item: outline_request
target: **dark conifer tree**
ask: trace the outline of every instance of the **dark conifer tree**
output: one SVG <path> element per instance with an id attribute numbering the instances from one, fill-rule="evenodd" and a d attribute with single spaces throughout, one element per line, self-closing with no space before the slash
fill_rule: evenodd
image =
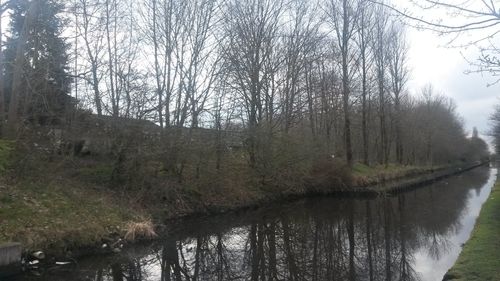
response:
<path id="1" fill-rule="evenodd" d="M 10 106 L 14 106 L 18 116 L 18 120 L 23 120 L 42 124 L 52 124 L 60 121 L 66 109 L 73 104 L 69 94 L 71 81 L 68 75 L 68 57 L 67 52 L 68 46 L 61 35 L 63 29 L 64 21 L 60 15 L 64 5 L 59 0 L 9 0 L 8 5 L 11 12 L 11 19 L 9 27 L 9 36 L 6 41 L 5 58 L 5 88 L 6 98 Z M 19 72 L 20 83 L 15 86 L 15 71 Z"/>

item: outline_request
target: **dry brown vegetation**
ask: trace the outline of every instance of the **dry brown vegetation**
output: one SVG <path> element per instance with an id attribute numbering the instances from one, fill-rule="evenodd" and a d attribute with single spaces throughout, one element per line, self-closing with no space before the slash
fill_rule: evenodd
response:
<path id="1" fill-rule="evenodd" d="M 140 221 L 127 223 L 125 229 L 126 229 L 124 237 L 125 240 L 132 242 L 140 240 L 149 240 L 157 237 L 154 225 L 151 219 L 141 219 Z"/>

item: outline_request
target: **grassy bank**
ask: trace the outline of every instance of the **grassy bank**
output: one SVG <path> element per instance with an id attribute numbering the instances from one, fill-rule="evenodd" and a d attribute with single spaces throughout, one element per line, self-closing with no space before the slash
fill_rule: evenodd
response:
<path id="1" fill-rule="evenodd" d="M 32 173 L 21 176 L 16 175 L 16 171 L 8 168 L 14 145 L 0 140 L 0 243 L 15 241 L 22 243 L 26 251 L 43 249 L 59 253 L 67 249 L 81 249 L 85 247 L 99 244 L 103 238 L 112 234 L 123 235 L 126 230 L 126 224 L 144 217 L 142 213 L 122 204 L 107 190 L 96 185 L 90 185 L 59 173 L 53 165 L 44 165 L 38 170 L 32 170 Z"/>
<path id="2" fill-rule="evenodd" d="M 358 163 L 353 166 L 352 174 L 353 178 L 353 186 L 357 186 L 361 187 L 379 184 L 386 182 L 414 176 L 421 174 L 430 173 L 447 167 L 445 166 L 423 166 L 401 165 L 391 164 L 387 165 L 379 165 L 369 166 L 359 163 Z"/>
<path id="3" fill-rule="evenodd" d="M 132 209 L 127 209 L 116 203 L 108 194 L 95 190 L 87 190 L 71 181 L 62 179 L 49 181 L 42 180 L 35 182 L 28 180 L 13 184 L 3 181 L 0 185 L 0 243 L 11 241 L 21 242 L 26 250 L 49 249 L 56 251 L 68 249 L 76 249 L 100 243 L 101 239 L 115 233 L 122 235 L 126 230 L 126 223 L 140 216 Z"/>
<path id="4" fill-rule="evenodd" d="M 465 245 L 456 263 L 449 271 L 443 280 L 472 281 L 487 281 L 500 280 L 500 240 L 498 236 L 500 233 L 500 181 L 497 180 L 489 198 L 483 206 L 470 239 Z"/>
<path id="5" fill-rule="evenodd" d="M 336 191 L 382 183 L 394 182 L 411 177 L 417 178 L 435 171 L 437 167 L 400 166 L 394 165 L 369 167 L 357 163 L 350 172 L 342 163 L 327 162 L 301 174 L 280 174 L 262 179 L 243 166 L 228 165 L 224 173 L 207 176 L 201 181 L 195 176 L 185 176 L 182 182 L 175 180 L 155 162 L 141 161 L 141 171 L 134 168 L 138 176 L 123 179 L 117 183 L 112 183 L 117 164 L 105 158 L 59 156 L 51 154 L 27 154 L 14 149 L 13 143 L 0 142 L 0 242 L 21 242 L 27 251 L 42 249 L 57 252 L 65 250 L 99 246 L 103 238 L 120 236 L 124 237 L 131 223 L 153 218 L 157 222 L 200 214 L 213 214 L 266 204 L 279 200 L 301 197 L 311 194 L 326 194 Z"/>

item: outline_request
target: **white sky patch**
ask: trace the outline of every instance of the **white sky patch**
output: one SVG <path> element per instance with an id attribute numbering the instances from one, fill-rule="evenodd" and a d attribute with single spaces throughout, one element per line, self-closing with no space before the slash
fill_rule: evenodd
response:
<path id="1" fill-rule="evenodd" d="M 487 86 L 498 79 L 486 73 L 465 73 L 473 69 L 466 60 L 473 61 L 479 57 L 479 50 L 473 46 L 466 48 L 455 48 L 448 45 L 450 38 L 440 36 L 430 30 L 419 30 L 415 28 L 408 28 L 409 52 L 409 65 L 411 72 L 411 78 L 408 87 L 412 94 L 418 95 L 423 87 L 428 84 L 432 84 L 437 92 L 453 98 L 456 103 L 458 112 L 463 118 L 466 131 L 470 133 L 473 127 L 477 127 L 482 137 L 491 142 L 490 138 L 486 136 L 489 130 L 489 117 L 492 113 L 495 105 L 500 101 L 500 84 Z"/>
<path id="2" fill-rule="evenodd" d="M 458 51 L 459 50 L 443 48 L 439 46 L 441 39 L 429 31 L 419 31 L 411 27 L 408 31 L 409 44 L 410 48 L 409 53 L 409 64 L 411 72 L 411 80 L 409 85 L 413 92 L 417 92 L 424 86 L 429 83 L 434 85 L 436 89 L 440 89 L 444 88 L 445 81 L 449 75 L 450 70 L 455 69 L 457 65 L 462 59 Z"/>

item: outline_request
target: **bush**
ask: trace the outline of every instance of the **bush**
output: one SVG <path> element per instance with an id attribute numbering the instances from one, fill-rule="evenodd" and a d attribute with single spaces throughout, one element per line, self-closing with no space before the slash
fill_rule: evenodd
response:
<path id="1" fill-rule="evenodd" d="M 313 163 L 307 183 L 309 189 L 314 192 L 326 192 L 331 191 L 338 188 L 344 188 L 351 185 L 352 181 L 351 169 L 342 161 L 327 157 L 319 159 Z"/>

